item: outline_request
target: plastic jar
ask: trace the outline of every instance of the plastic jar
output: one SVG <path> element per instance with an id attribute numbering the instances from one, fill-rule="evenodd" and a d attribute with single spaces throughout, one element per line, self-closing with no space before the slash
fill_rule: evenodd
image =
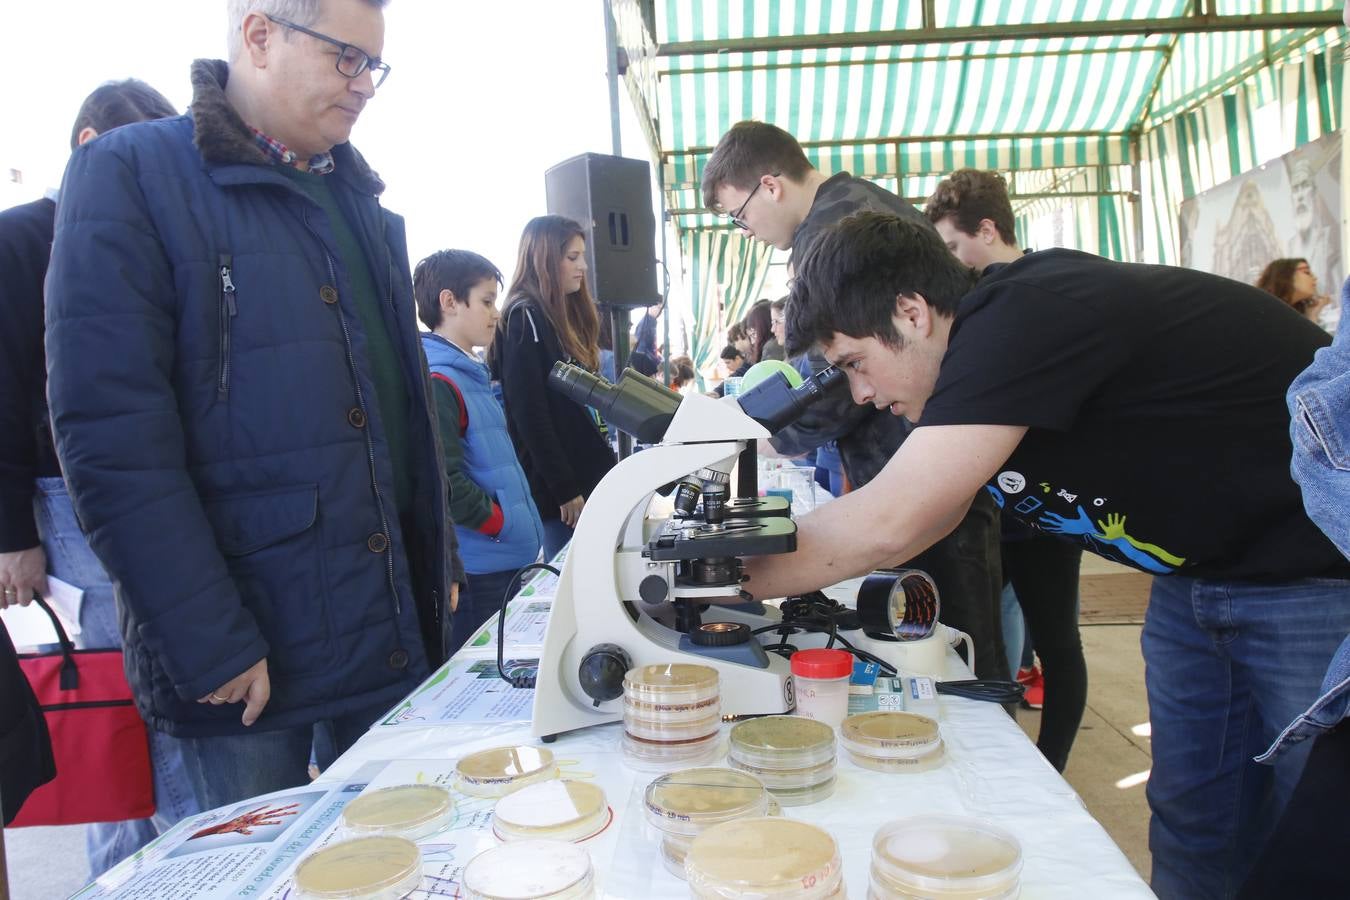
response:
<path id="1" fill-rule="evenodd" d="M 853 657 L 848 651 L 832 649 L 809 649 L 793 653 L 790 664 L 794 680 L 797 715 L 823 722 L 835 729 L 847 715 L 848 707 L 849 684 L 853 668 Z"/>
<path id="2" fill-rule="evenodd" d="M 783 806 L 805 805 L 823 799 L 833 794 L 836 772 L 835 734 L 833 728 L 822 722 L 798 716 L 768 716 L 742 721 L 731 729 L 728 762 L 731 767 L 753 776 L 764 784 Z"/>
<path id="3" fill-rule="evenodd" d="M 927 717 L 907 712 L 877 711 L 850 716 L 841 725 L 840 742 L 854 763 L 868 769 L 890 773 L 914 773 L 929 770 L 941 764 L 946 756 L 937 721 Z"/>
<path id="4" fill-rule="evenodd" d="M 586 850 L 572 843 L 550 840 L 522 840 L 501 845 L 483 852 L 472 858 L 463 871 L 461 884 L 466 900 L 589 900 L 595 896 L 595 877 L 590 857 Z"/>
<path id="5" fill-rule="evenodd" d="M 341 815 L 343 825 L 351 835 L 365 835 L 378 834 L 399 836 L 416 841 L 436 833 L 451 825 L 455 817 L 454 803 L 449 791 L 437 785 L 427 784 L 410 784 L 384 788 L 362 794 L 344 808 Z"/>
<path id="6" fill-rule="evenodd" d="M 603 790 L 589 781 L 554 780 L 531 785 L 509 794 L 498 801 L 493 811 L 493 827 L 496 834 L 503 841 L 543 838 L 562 841 L 582 841 L 597 834 L 608 825 L 611 815 Z"/>
<path id="7" fill-rule="evenodd" d="M 300 862 L 294 876 L 296 896 L 302 900 L 399 900 L 418 888 L 422 879 L 422 857 L 417 845 L 405 838 L 393 836 L 368 836 L 331 844 L 311 854 Z"/>
<path id="8" fill-rule="evenodd" d="M 720 745 L 720 694 L 718 672 L 709 666 L 676 663 L 643 666 L 629 670 L 624 679 L 624 728 L 622 746 L 626 763 L 635 768 L 651 771 L 664 771 L 710 761 L 716 756 Z"/>
<path id="9" fill-rule="evenodd" d="M 551 750 L 529 746 L 509 746 L 489 749 L 463 757 L 455 766 L 455 788 L 466 795 L 487 798 L 500 797 L 531 784 L 559 778 L 560 772 Z"/>
<path id="10" fill-rule="evenodd" d="M 684 860 L 692 840 L 707 828 L 733 819 L 768 816 L 770 795 L 762 784 L 752 777 L 730 769 L 708 767 L 688 769 L 660 776 L 651 782 L 645 791 L 644 802 L 647 819 L 663 836 L 661 849 L 663 861 L 672 874 L 684 879 Z"/>
<path id="11" fill-rule="evenodd" d="M 1012 834 L 987 822 L 958 816 L 922 815 L 894 821 L 883 826 L 874 836 L 869 896 L 882 900 L 910 900 L 914 898 L 933 898 L 937 900 L 1011 900 L 1019 895 L 1022 858 L 1020 844 Z"/>
<path id="12" fill-rule="evenodd" d="M 752 897 L 779 900 L 821 900 L 844 897 L 841 861 L 837 844 L 831 835 L 820 828 L 798 820 L 768 817 L 735 820 L 710 827 L 693 840 L 685 860 L 686 877 L 694 898 L 716 898 Z"/>

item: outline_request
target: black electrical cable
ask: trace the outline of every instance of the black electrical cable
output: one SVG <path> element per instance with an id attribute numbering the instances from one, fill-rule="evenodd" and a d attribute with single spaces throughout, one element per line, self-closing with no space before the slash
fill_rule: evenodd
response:
<path id="1" fill-rule="evenodd" d="M 517 570 L 508 581 L 502 601 L 498 625 L 497 668 L 501 678 L 515 688 L 534 689 L 537 678 L 537 668 L 533 674 L 526 673 L 509 675 L 504 671 L 504 627 L 507 606 L 515 593 L 513 589 L 518 583 L 522 575 L 533 570 L 540 569 L 548 571 L 556 576 L 560 576 L 559 570 L 545 563 L 532 563 Z"/>
<path id="2" fill-rule="evenodd" d="M 1007 704 L 1015 703 L 1021 700 L 1025 692 L 1025 686 L 1015 681 L 979 679 L 972 680 L 936 682 L 935 686 L 938 693 L 974 700 Z"/>

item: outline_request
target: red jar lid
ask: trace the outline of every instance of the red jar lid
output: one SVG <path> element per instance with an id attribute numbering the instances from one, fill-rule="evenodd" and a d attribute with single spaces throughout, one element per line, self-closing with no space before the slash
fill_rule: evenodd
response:
<path id="1" fill-rule="evenodd" d="M 808 678 L 829 679 L 851 676 L 853 669 L 853 655 L 846 651 L 835 649 L 809 649 L 793 653 L 790 660 L 790 668 L 794 675 Z"/>

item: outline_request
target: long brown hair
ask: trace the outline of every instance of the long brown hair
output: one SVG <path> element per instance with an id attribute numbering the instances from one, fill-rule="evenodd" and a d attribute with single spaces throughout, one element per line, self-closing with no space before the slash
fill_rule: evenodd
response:
<path id="1" fill-rule="evenodd" d="M 1311 298 L 1305 298 L 1296 302 L 1293 298 L 1293 281 L 1296 270 L 1300 264 L 1307 264 L 1307 260 L 1300 258 L 1283 258 L 1274 260 L 1263 270 L 1256 283 L 1257 287 L 1277 297 L 1299 312 L 1304 312 Z"/>
<path id="2" fill-rule="evenodd" d="M 534 218 L 528 222 L 522 234 L 516 267 L 508 293 L 506 309 L 498 324 L 499 329 L 505 330 L 508 311 L 516 304 L 531 299 L 537 302 L 553 327 L 565 353 L 590 370 L 597 371 L 599 363 L 599 315 L 584 278 L 579 290 L 570 294 L 564 294 L 558 280 L 565 247 L 575 237 L 586 237 L 580 224 L 565 217 L 550 215 Z"/>

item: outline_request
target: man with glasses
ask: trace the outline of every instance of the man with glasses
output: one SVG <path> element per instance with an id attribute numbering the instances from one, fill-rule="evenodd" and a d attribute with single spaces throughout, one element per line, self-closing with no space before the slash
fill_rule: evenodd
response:
<path id="1" fill-rule="evenodd" d="M 757 120 L 737 123 L 720 139 L 703 172 L 702 188 L 705 207 L 726 217 L 749 236 L 791 253 L 792 267 L 799 269 L 817 235 L 825 228 L 861 211 L 882 212 L 931 228 L 915 207 L 871 182 L 842 171 L 828 177 L 812 166 L 795 137 L 780 128 Z M 970 661 L 977 675 L 987 678 L 1009 677 L 1001 629 L 1001 580 L 997 510 L 989 497 L 979 497 L 955 532 L 909 563 L 932 574 L 942 596 L 944 622 L 972 635 L 977 658 Z M 798 422 L 769 439 L 774 449 L 784 456 L 802 456 L 836 441 L 844 472 L 853 488 L 864 486 L 878 474 L 902 444 L 910 430 L 901 419 L 852 402 L 841 384 L 830 397 L 815 404 Z M 812 367 L 824 368 L 824 361 L 817 354 Z M 788 329 L 786 346 L 794 340 Z"/>
<path id="2" fill-rule="evenodd" d="M 180 737 L 199 801 L 207 808 L 306 782 L 312 746 L 324 767 L 442 660 L 458 570 L 419 341 L 402 220 L 379 206 L 383 184 L 347 139 L 385 75 L 383 2 L 378 0 L 230 0 L 230 60 L 195 62 L 190 115 L 121 129 L 76 152 L 67 170 L 47 288 L 49 396 L 57 448 L 79 520 L 116 586 L 128 671 L 139 708 L 152 726 Z"/>

